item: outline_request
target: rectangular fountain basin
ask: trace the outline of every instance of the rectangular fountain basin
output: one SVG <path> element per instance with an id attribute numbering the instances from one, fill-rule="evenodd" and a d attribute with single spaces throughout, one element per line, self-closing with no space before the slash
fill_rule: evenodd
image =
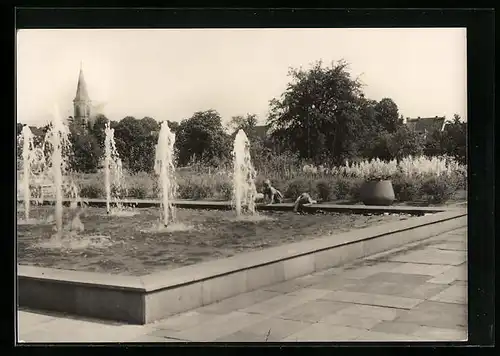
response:
<path id="1" fill-rule="evenodd" d="M 23 307 L 62 312 L 78 315 L 138 324 L 149 323 L 175 314 L 219 301 L 232 296 L 343 264 L 353 260 L 401 246 L 465 226 L 468 222 L 466 209 L 451 209 L 441 212 L 318 238 L 235 255 L 230 257 L 140 276 L 123 276 L 100 273 L 74 271 L 18 265 L 18 306 Z"/>

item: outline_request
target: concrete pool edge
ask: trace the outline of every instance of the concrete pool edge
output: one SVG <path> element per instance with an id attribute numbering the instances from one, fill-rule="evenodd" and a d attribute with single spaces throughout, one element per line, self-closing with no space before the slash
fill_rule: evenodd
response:
<path id="1" fill-rule="evenodd" d="M 419 206 L 399 206 L 395 205 L 389 206 L 376 206 L 356 205 L 325 203 L 321 203 L 304 207 L 305 212 L 312 212 L 320 210 L 329 212 L 350 213 L 401 213 L 414 214 L 437 213 L 447 211 L 460 209 L 460 207 L 452 206 L 421 207 Z M 225 201 L 182 200 L 177 200 L 172 203 L 179 208 L 217 210 L 232 210 L 231 202 Z M 124 199 L 119 202 L 125 206 L 132 206 L 138 208 L 154 207 L 160 205 L 160 201 L 153 199 Z M 291 211 L 293 207 L 293 203 L 282 203 L 269 205 L 261 204 L 257 204 L 257 210 L 262 211 Z M 106 200 L 102 199 L 82 198 L 82 201 L 89 206 L 106 207 Z M 45 199 L 40 203 L 43 205 L 53 204 L 56 199 Z M 68 204 L 74 200 L 65 199 L 63 203 Z M 18 199 L 18 203 L 24 200 Z"/>
<path id="2" fill-rule="evenodd" d="M 232 257 L 161 272 L 139 277 L 122 276 L 18 265 L 18 305 L 32 309 L 42 309 L 137 324 L 144 324 L 236 295 L 336 266 L 357 259 L 431 237 L 467 225 L 467 213 L 465 209 L 456 210 L 438 213 L 351 231 L 331 236 L 240 254 Z"/>

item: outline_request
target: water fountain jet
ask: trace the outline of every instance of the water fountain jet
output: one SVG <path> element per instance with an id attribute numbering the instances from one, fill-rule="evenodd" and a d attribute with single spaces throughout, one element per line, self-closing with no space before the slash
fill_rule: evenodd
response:
<path id="1" fill-rule="evenodd" d="M 167 121 L 162 122 L 156 147 L 154 171 L 158 176 L 158 182 L 160 187 L 160 191 L 162 210 L 163 226 L 167 227 L 169 223 L 175 220 L 175 209 L 172 203 L 175 198 L 177 185 L 176 184 L 175 175 L 174 154 L 175 134 L 170 131 Z"/>
<path id="2" fill-rule="evenodd" d="M 255 201 L 257 194 L 256 186 L 255 184 L 256 172 L 251 162 L 250 145 L 248 138 L 243 130 L 241 128 L 235 137 L 233 149 L 232 153 L 233 157 L 233 191 L 232 204 L 238 217 L 242 216 L 244 213 L 250 216 L 254 216 L 256 213 Z"/>
<path id="3" fill-rule="evenodd" d="M 22 153 L 23 161 L 23 176 L 22 183 L 24 199 L 25 221 L 28 222 L 30 217 L 29 213 L 30 213 L 31 194 L 30 187 L 31 165 L 31 161 L 33 156 L 32 153 L 34 150 L 33 135 L 30 128 L 27 125 L 23 127 L 22 131 L 23 149 Z"/>
<path id="4" fill-rule="evenodd" d="M 52 152 L 50 166 L 50 171 L 55 191 L 55 212 L 54 216 L 56 225 L 56 231 L 58 236 L 62 235 L 63 227 L 63 177 L 67 167 L 66 156 L 71 145 L 69 138 L 69 130 L 66 124 L 60 114 L 57 106 L 54 106 L 53 120 L 45 137 L 44 145 L 48 143 L 52 148 Z"/>
<path id="5" fill-rule="evenodd" d="M 106 197 L 106 214 L 122 215 L 122 208 L 120 202 L 119 203 L 122 186 L 123 175 L 122 170 L 122 163 L 117 150 L 114 138 L 114 130 L 110 126 L 110 122 L 109 119 L 105 126 L 105 142 L 104 165 L 104 169 Z M 116 211 L 112 211 L 110 206 L 112 198 L 114 199 L 117 208 Z M 113 194 L 111 187 L 112 183 L 116 191 Z"/>
<path id="6" fill-rule="evenodd" d="M 18 220 L 17 224 L 24 225 L 43 224 L 48 222 L 44 220 L 35 219 L 31 217 L 31 204 L 43 202 L 43 190 L 37 191 L 41 194 L 38 196 L 32 194 L 32 189 L 43 177 L 45 166 L 45 156 L 41 147 L 36 147 L 34 143 L 34 136 L 30 128 L 27 125 L 23 127 L 21 135 L 18 138 L 18 143 L 22 148 L 22 162 L 23 172 L 20 178 L 21 183 L 20 185 L 23 198 L 23 208 L 25 216 L 25 220 Z"/>

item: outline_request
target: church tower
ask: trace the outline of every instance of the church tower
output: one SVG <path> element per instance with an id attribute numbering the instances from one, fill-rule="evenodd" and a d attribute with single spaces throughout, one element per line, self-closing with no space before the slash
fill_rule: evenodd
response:
<path id="1" fill-rule="evenodd" d="M 88 95 L 87 86 L 84 78 L 82 66 L 81 65 L 77 87 L 76 95 L 73 101 L 74 109 L 74 115 L 73 117 L 76 122 L 83 122 L 87 128 L 93 124 L 91 117 L 91 101 Z"/>

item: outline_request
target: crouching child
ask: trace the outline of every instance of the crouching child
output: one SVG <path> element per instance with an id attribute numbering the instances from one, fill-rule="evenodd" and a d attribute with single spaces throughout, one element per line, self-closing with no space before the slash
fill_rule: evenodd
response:
<path id="1" fill-rule="evenodd" d="M 266 202 L 268 202 L 268 204 L 273 204 L 280 203 L 283 201 L 283 197 L 282 193 L 271 185 L 270 180 L 266 179 L 263 184 L 264 184 L 263 193 L 265 203 Z"/>
<path id="2" fill-rule="evenodd" d="M 302 207 L 308 205 L 315 204 L 318 202 L 315 200 L 313 200 L 311 196 L 307 193 L 302 193 L 296 200 L 294 204 L 293 210 L 294 212 L 298 212 Z"/>

